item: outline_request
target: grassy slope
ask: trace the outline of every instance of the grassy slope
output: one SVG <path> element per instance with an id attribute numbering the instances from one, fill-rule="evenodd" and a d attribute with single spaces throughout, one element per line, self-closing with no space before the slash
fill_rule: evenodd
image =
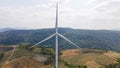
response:
<path id="1" fill-rule="evenodd" d="M 88 67 L 89 68 L 98 68 L 103 67 L 103 66 L 111 63 L 115 63 L 117 58 L 120 58 L 120 53 L 115 52 L 111 52 L 97 53 L 92 52 L 88 53 L 82 53 L 78 55 L 71 56 L 70 57 L 69 53 L 68 54 L 69 56 L 65 57 L 62 57 L 63 60 L 74 65 L 87 65 Z M 63 54 L 64 56 L 64 53 L 67 55 L 64 51 Z"/>
<path id="2" fill-rule="evenodd" d="M 62 54 L 60 58 L 62 60 L 62 61 L 61 60 L 59 63 L 59 68 L 69 68 L 67 67 L 66 67 L 64 62 L 61 62 L 63 61 L 66 61 L 67 62 L 74 65 L 87 65 L 88 67 L 89 68 L 98 68 L 103 67 L 103 66 L 111 63 L 115 63 L 116 62 L 116 58 L 120 58 L 120 53 L 110 51 L 106 52 L 101 50 L 87 49 L 80 50 L 76 49 L 72 49 L 74 50 L 68 50 L 62 51 Z M 36 54 L 30 51 L 23 49 L 19 49 L 21 50 L 17 50 L 11 60 L 13 61 L 9 63 L 11 64 L 8 64 L 4 67 L 11 65 L 16 65 L 21 67 L 24 66 L 31 65 L 30 67 L 38 66 L 38 68 L 40 67 L 45 68 L 53 68 L 54 66 L 54 64 L 53 63 L 48 65 L 44 65 L 44 64 L 36 60 L 32 59 Z M 8 59 L 8 55 L 10 55 L 10 52 L 6 52 L 6 56 L 5 55 L 2 62 L 3 64 L 6 60 L 7 57 Z M 25 64 L 20 64 L 23 63 Z"/>
<path id="3" fill-rule="evenodd" d="M 12 68 L 15 66 L 18 66 L 14 68 L 21 68 L 25 67 L 30 66 L 29 68 L 35 68 L 33 67 L 38 68 L 42 67 L 45 68 L 51 68 L 51 65 L 44 65 L 44 63 L 42 62 L 38 62 L 40 61 L 35 60 L 35 56 L 38 55 L 40 55 L 40 57 L 44 57 L 44 60 L 46 58 L 47 59 L 46 55 L 35 54 L 34 52 L 24 49 L 25 48 L 21 49 L 17 48 L 17 49 L 14 54 L 11 58 L 9 62 L 6 63 L 6 62 L 11 54 L 11 51 L 4 52 L 5 55 L 0 62 L 0 65 L 3 65 L 4 68 L 9 68 L 7 67 Z"/>
<path id="4" fill-rule="evenodd" d="M 21 57 L 21 58 L 14 60 L 3 65 L 4 68 L 9 68 L 7 67 L 13 68 L 11 67 L 19 68 L 24 68 L 25 67 L 30 68 L 34 68 L 35 67 L 36 68 L 42 66 L 43 66 L 43 64 L 39 62 L 28 57 Z M 17 67 L 15 67 L 15 66 L 16 66 Z"/>

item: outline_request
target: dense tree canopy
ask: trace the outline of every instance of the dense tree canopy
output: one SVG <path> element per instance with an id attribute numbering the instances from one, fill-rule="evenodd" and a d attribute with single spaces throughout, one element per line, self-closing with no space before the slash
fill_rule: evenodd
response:
<path id="1" fill-rule="evenodd" d="M 83 48 L 95 48 L 109 50 L 115 50 L 120 51 L 120 33 L 119 31 L 115 31 L 99 30 L 83 30 L 75 29 L 63 28 L 59 28 L 59 32 L 63 35 L 65 36 L 69 39 L 74 42 L 79 46 Z M 55 30 L 53 29 L 41 29 L 37 30 L 13 30 L 4 32 L 0 32 L 0 44 L 16 44 L 27 43 L 34 44 L 47 37 L 55 32 Z M 72 48 L 76 48 L 74 46 L 70 46 L 72 45 L 70 44 L 66 41 L 61 38 L 59 38 L 60 45 L 60 49 Z M 52 38 L 52 39 L 41 44 L 39 45 L 48 47 L 54 47 L 55 44 L 54 43 L 55 37 Z"/>

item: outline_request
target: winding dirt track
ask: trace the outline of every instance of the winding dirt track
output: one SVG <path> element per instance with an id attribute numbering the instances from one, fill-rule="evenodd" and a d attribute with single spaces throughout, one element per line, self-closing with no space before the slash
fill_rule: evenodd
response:
<path id="1" fill-rule="evenodd" d="M 5 64 L 9 62 L 12 57 L 17 49 L 15 48 L 18 46 L 15 45 L 13 46 L 4 46 L 7 47 L 13 47 L 13 50 L 11 52 L 10 57 L 8 57 L 7 62 L 6 60 Z"/>

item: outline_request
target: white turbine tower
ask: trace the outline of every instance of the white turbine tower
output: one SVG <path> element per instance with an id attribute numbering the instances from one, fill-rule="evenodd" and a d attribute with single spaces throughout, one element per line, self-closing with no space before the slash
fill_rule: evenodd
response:
<path id="1" fill-rule="evenodd" d="M 56 9 L 56 14 L 55 27 L 55 31 L 57 31 L 53 34 L 49 36 L 41 41 L 30 47 L 31 48 L 32 48 L 38 45 L 39 44 L 40 44 L 46 41 L 55 36 L 56 37 L 55 40 L 55 68 L 58 68 L 58 64 L 59 58 L 58 53 L 59 55 L 58 46 L 58 36 L 62 37 L 64 39 L 78 48 L 80 48 L 80 47 L 68 39 L 64 36 L 59 33 L 58 30 L 58 4 L 57 2 Z"/>

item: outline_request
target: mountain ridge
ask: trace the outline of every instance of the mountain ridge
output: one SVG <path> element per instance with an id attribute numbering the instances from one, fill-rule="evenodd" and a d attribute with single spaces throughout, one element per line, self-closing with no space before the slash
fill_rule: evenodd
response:
<path id="1" fill-rule="evenodd" d="M 79 29 L 63 28 L 59 28 L 59 33 L 60 33 L 65 36 L 69 39 L 74 42 L 82 48 L 95 48 L 100 49 L 111 50 L 120 51 L 120 42 L 119 44 L 120 38 L 120 31 L 106 30 L 93 30 Z M 13 30 L 2 32 L 0 34 L 0 42 L 1 46 L 3 44 L 9 45 L 16 44 L 27 43 L 34 44 L 47 37 L 55 32 L 55 29 L 53 28 L 47 29 L 48 28 L 44 29 L 37 29 L 33 30 L 35 29 L 29 30 Z M 60 42 L 60 45 L 61 49 L 67 49 L 76 48 L 70 45 L 72 44 L 70 44 L 61 38 L 59 38 Z M 54 47 L 54 42 L 55 44 L 54 39 L 55 39 L 54 37 L 49 41 L 44 42 L 46 43 L 39 44 L 42 45 L 48 46 L 50 47 Z"/>

